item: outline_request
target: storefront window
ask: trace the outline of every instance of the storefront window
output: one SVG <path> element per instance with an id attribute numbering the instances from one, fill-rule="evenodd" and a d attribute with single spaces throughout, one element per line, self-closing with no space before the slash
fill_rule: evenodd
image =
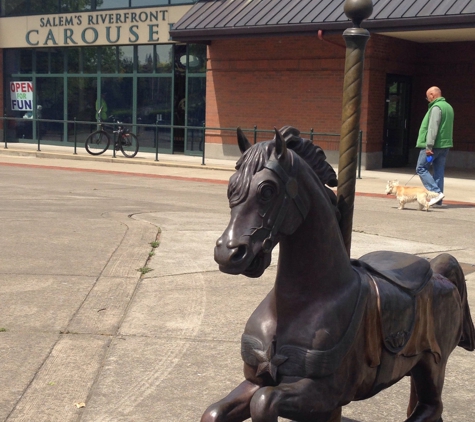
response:
<path id="1" fill-rule="evenodd" d="M 63 78 L 47 77 L 43 78 L 36 78 L 36 90 L 37 118 L 40 119 L 63 121 L 64 117 L 64 95 Z M 42 139 L 47 139 L 51 141 L 62 141 L 63 129 L 63 123 L 47 122 L 38 122 L 38 136 Z"/>
<path id="2" fill-rule="evenodd" d="M 102 82 L 101 93 L 106 92 L 106 97 L 108 113 L 123 122 L 128 123 L 132 123 L 133 101 L 133 77 L 121 77 L 119 78 L 102 78 Z"/>
<path id="3" fill-rule="evenodd" d="M 162 44 L 155 46 L 156 50 L 156 73 L 171 73 L 173 69 L 173 44 Z"/>
<path id="4" fill-rule="evenodd" d="M 205 46 L 192 46 L 169 44 L 152 45 L 96 47 L 55 47 L 32 49 L 4 49 L 4 85 L 9 88 L 10 82 L 30 82 L 33 89 L 31 105 L 13 105 L 8 95 L 4 95 L 4 107 L 8 117 L 15 118 L 7 123 L 6 136 L 8 141 L 23 139 L 27 142 L 34 142 L 40 139 L 42 143 L 72 141 L 82 142 L 89 133 L 97 127 L 96 116 L 96 100 L 98 94 L 106 93 L 107 114 L 126 123 L 139 125 L 131 129 L 138 133 L 142 148 L 155 150 L 157 146 L 161 152 L 186 152 L 197 155 L 203 146 L 203 132 L 201 128 L 205 117 Z M 196 129 L 183 127 L 195 125 Z M 35 122 L 35 117 L 40 120 L 49 120 Z"/>
<path id="5" fill-rule="evenodd" d="M 36 55 L 36 73 L 49 73 L 49 52 L 47 51 L 41 51 L 37 50 L 35 51 Z"/>
<path id="6" fill-rule="evenodd" d="M 34 0 L 30 0 L 29 14 L 32 15 L 40 14 L 38 15 L 47 14 L 58 13 L 58 0 L 44 0 L 40 1 Z"/>
<path id="7" fill-rule="evenodd" d="M 102 73 L 117 73 L 117 47 L 101 47 L 99 51 L 100 57 L 100 69 Z"/>
<path id="8" fill-rule="evenodd" d="M 64 54 L 65 50 L 63 49 L 51 49 L 50 54 L 50 72 L 53 73 L 63 73 L 64 71 Z"/>
<path id="9" fill-rule="evenodd" d="M 137 83 L 137 123 L 151 125 L 170 125 L 172 114 L 172 98 L 173 86 L 171 77 L 139 77 Z M 158 147 L 162 150 L 171 150 L 171 128 L 160 128 L 156 130 L 152 127 L 143 127 L 138 129 L 141 144 L 145 147 L 155 148 L 158 137 Z"/>
<path id="10" fill-rule="evenodd" d="M 98 47 L 88 47 L 86 48 L 82 48 L 81 51 L 82 63 L 83 73 L 92 74 L 97 73 L 97 67 L 98 59 L 97 61 L 98 51 Z"/>
<path id="11" fill-rule="evenodd" d="M 203 44 L 190 44 L 188 47 L 188 73 L 202 73 L 206 71 L 206 58 L 207 46 Z"/>
<path id="12" fill-rule="evenodd" d="M 137 69 L 138 73 L 152 73 L 154 66 L 154 46 L 152 45 L 137 46 Z"/>
<path id="13" fill-rule="evenodd" d="M 25 15 L 29 8 L 29 0 L 2 0 L 1 5 L 1 16 L 18 16 Z"/>
<path id="14" fill-rule="evenodd" d="M 134 46 L 123 46 L 118 48 L 118 54 L 119 58 L 118 62 L 119 68 L 119 73 L 126 73 L 130 74 L 133 73 L 134 57 Z"/>
<path id="15" fill-rule="evenodd" d="M 113 9 L 124 8 L 129 7 L 129 0 L 96 0 L 96 9 Z"/>
<path id="16" fill-rule="evenodd" d="M 187 151 L 200 152 L 203 148 L 203 129 L 197 129 L 197 127 L 202 127 L 205 121 L 205 109 L 206 87 L 206 81 L 205 77 L 188 77 L 188 88 L 186 109 L 187 115 L 187 125 L 196 128 L 188 129 L 187 136 L 186 149 Z"/>
<path id="17" fill-rule="evenodd" d="M 92 8 L 92 0 L 62 0 L 61 3 L 61 11 L 64 12 L 77 12 L 90 11 Z"/>
<path id="18" fill-rule="evenodd" d="M 95 111 L 95 105 L 97 90 L 97 78 L 79 77 L 68 77 L 67 99 L 68 103 L 67 109 L 68 115 L 67 117 L 69 121 L 73 121 L 75 119 L 81 122 L 93 122 L 96 120 Z M 79 137 L 79 140 L 84 140 L 85 138 L 96 125 L 86 125 L 81 123 L 77 125 L 77 133 Z M 72 141 L 72 131 L 68 130 L 70 140 Z"/>
<path id="19" fill-rule="evenodd" d="M 82 69 L 81 60 L 81 53 L 80 48 L 68 48 L 66 49 L 67 59 L 67 69 L 68 73 L 80 73 Z"/>
<path id="20" fill-rule="evenodd" d="M 153 6 L 155 6 L 168 5 L 170 1 L 166 0 L 131 0 L 131 7 Z"/>
<path id="21" fill-rule="evenodd" d="M 20 73 L 28 74 L 31 73 L 33 68 L 32 63 L 32 51 L 34 50 L 26 49 L 25 50 L 21 50 L 20 55 Z"/>

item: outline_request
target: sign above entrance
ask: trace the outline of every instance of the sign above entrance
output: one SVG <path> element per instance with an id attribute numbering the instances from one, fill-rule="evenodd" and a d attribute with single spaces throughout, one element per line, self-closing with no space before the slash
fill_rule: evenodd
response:
<path id="1" fill-rule="evenodd" d="M 168 29 L 190 9 L 191 5 L 183 6 L 174 6 L 139 9 L 124 9 L 83 13 L 25 16 L 0 19 L 0 48 L 43 47 L 67 47 L 109 45 L 126 45 L 171 42 Z"/>

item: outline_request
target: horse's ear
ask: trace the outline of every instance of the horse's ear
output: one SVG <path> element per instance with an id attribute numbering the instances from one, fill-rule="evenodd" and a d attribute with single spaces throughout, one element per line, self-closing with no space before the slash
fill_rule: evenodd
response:
<path id="1" fill-rule="evenodd" d="M 240 150 L 242 154 L 252 146 L 244 134 L 240 127 L 238 127 L 237 130 L 237 135 L 238 143 Z"/>
<path id="2" fill-rule="evenodd" d="M 283 136 L 280 131 L 279 131 L 274 126 L 275 134 L 275 145 L 276 145 L 275 149 L 276 155 L 278 159 L 285 158 L 287 153 L 287 148 L 285 140 Z"/>

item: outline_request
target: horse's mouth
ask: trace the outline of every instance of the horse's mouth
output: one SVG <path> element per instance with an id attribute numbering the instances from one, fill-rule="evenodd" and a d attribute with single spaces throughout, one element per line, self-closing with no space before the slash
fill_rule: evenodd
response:
<path id="1" fill-rule="evenodd" d="M 254 258 L 248 267 L 243 271 L 243 275 L 252 278 L 257 278 L 261 276 L 269 265 L 271 261 L 271 254 L 267 253 L 259 252 Z"/>
<path id="2" fill-rule="evenodd" d="M 220 271 L 229 274 L 236 275 L 241 274 L 251 278 L 257 278 L 261 276 L 269 265 L 271 260 L 271 254 L 266 254 L 260 251 L 252 260 L 248 266 L 243 269 L 232 265 L 220 264 L 219 267 Z"/>

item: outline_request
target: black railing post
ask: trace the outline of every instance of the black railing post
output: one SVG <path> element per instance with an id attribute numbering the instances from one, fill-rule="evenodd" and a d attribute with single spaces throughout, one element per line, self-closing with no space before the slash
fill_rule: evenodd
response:
<path id="1" fill-rule="evenodd" d="M 37 143 L 37 151 L 41 151 L 40 146 L 40 137 L 39 126 L 40 126 L 38 121 L 36 117 L 33 117 L 33 125 L 34 125 L 36 129 Z"/>
<path id="2" fill-rule="evenodd" d="M 314 130 L 312 127 L 310 130 L 310 141 L 314 142 L 313 141 L 313 136 Z"/>
<path id="3" fill-rule="evenodd" d="M 7 142 L 6 130 L 7 122 L 7 115 L 5 112 L 3 120 L 3 134 L 4 148 L 7 149 L 8 149 Z"/>
<path id="4" fill-rule="evenodd" d="M 362 130 L 359 131 L 358 142 L 358 152 L 357 177 L 359 179 L 361 179 L 361 175 L 362 155 Z"/>
<path id="5" fill-rule="evenodd" d="M 74 128 L 73 132 L 74 134 L 74 154 L 77 155 L 77 126 L 76 117 L 74 117 L 74 124 L 73 128 Z"/>
<path id="6" fill-rule="evenodd" d="M 203 147 L 202 159 L 202 165 L 205 165 L 205 138 L 206 124 L 207 123 L 203 122 L 203 134 L 202 143 Z"/>
<path id="7" fill-rule="evenodd" d="M 114 133 L 117 129 L 116 130 L 117 126 L 114 122 L 112 126 L 113 130 L 113 143 L 112 148 L 113 146 L 113 158 L 116 158 L 116 139 L 117 135 L 118 134 Z"/>
<path id="8" fill-rule="evenodd" d="M 159 138 L 159 131 L 158 124 L 159 126 L 158 113 L 157 116 L 155 130 L 155 161 L 159 162 L 158 156 Z"/>
<path id="9" fill-rule="evenodd" d="M 254 144 L 256 144 L 257 140 L 257 125 L 255 125 L 254 128 Z"/>

